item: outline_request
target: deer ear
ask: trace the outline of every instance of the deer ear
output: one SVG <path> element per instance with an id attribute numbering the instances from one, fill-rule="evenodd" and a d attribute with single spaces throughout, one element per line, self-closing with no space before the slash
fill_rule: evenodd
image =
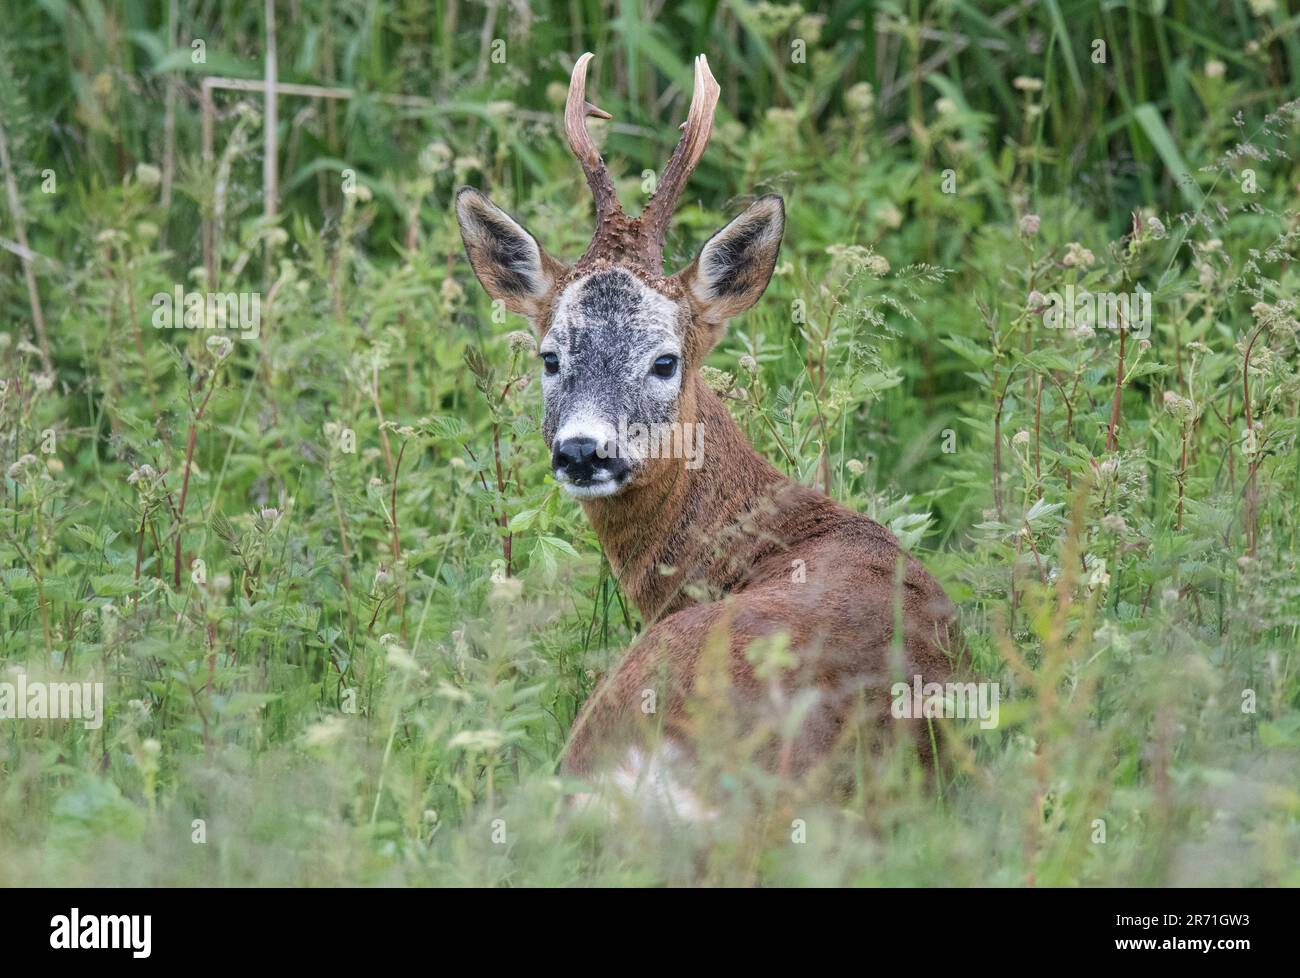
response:
<path id="1" fill-rule="evenodd" d="M 511 311 L 533 319 L 543 312 L 550 300 L 553 287 L 564 270 L 564 266 L 544 252 L 533 237 L 516 221 L 483 194 L 472 188 L 463 187 L 456 194 L 456 212 L 467 256 L 476 275 L 490 297 L 500 301 Z"/>
<path id="2" fill-rule="evenodd" d="M 776 195 L 768 195 L 758 199 L 747 209 L 708 240 L 694 263 L 680 273 L 698 319 L 708 324 L 720 327 L 728 319 L 749 309 L 765 291 L 774 269 L 784 228 L 784 208 L 782 199 Z"/>

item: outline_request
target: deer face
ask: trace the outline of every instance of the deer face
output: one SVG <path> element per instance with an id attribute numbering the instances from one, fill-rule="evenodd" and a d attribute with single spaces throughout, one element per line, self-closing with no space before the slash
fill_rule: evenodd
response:
<path id="1" fill-rule="evenodd" d="M 607 264 L 586 274 L 569 270 L 543 252 L 529 233 L 477 191 L 463 189 L 456 200 L 460 225 L 473 268 L 490 295 L 529 319 L 539 340 L 539 364 L 544 402 L 542 433 L 551 451 L 554 475 L 570 494 L 583 499 L 612 495 L 634 482 L 672 438 L 685 454 L 703 445 L 707 435 L 680 426 L 695 421 L 688 393 L 702 360 L 721 337 L 726 320 L 750 307 L 765 291 L 776 261 L 785 220 L 780 197 L 763 197 L 709 240 L 693 264 L 670 278 L 648 283 L 635 265 Z"/>
<path id="2" fill-rule="evenodd" d="M 616 268 L 582 277 L 565 287 L 555 306 L 552 321 L 539 346 L 544 403 L 543 436 L 551 450 L 554 476 L 570 494 L 580 497 L 611 495 L 623 488 L 645 462 L 649 447 L 638 443 L 636 434 L 677 420 L 682 378 L 683 339 L 677 303 L 645 285 L 625 269 Z"/>
<path id="3" fill-rule="evenodd" d="M 673 202 L 704 149 L 718 90 L 702 56 L 696 63 L 696 89 L 685 133 L 640 219 L 623 216 L 607 172 L 588 136 L 581 116 L 601 112 L 584 101 L 585 74 L 590 55 L 583 55 L 575 68 L 565 123 L 570 143 L 585 169 L 597 201 L 597 231 L 586 253 L 572 268 L 548 255 L 522 226 L 478 191 L 463 187 L 456 196 L 457 215 L 468 258 L 486 292 L 510 310 L 528 318 L 539 341 L 539 366 L 544 399 L 543 436 L 551 451 L 554 476 L 573 497 L 588 498 L 616 495 L 651 470 L 667 446 L 698 468 L 707 435 L 695 428 L 695 375 L 703 359 L 720 338 L 727 319 L 749 308 L 764 292 L 775 265 L 784 224 L 783 202 L 775 195 L 760 198 L 707 242 L 695 261 L 674 276 L 663 277 L 662 245 Z"/>

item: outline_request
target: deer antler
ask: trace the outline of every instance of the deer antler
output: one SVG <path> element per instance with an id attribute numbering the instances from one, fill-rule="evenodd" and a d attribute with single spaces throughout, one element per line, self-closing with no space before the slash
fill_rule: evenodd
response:
<path id="1" fill-rule="evenodd" d="M 608 120 L 613 117 L 585 99 L 587 68 L 594 54 L 585 52 L 576 62 L 572 72 L 565 110 L 565 133 L 568 144 L 581 165 L 596 203 L 598 225 L 603 225 L 610 214 L 622 212 L 609 172 L 586 127 L 585 117 L 589 115 Z"/>
<path id="2" fill-rule="evenodd" d="M 682 126 L 683 133 L 659 181 L 656 191 L 648 202 L 640 219 L 643 229 L 661 260 L 663 244 L 672 212 L 690 176 L 701 159 L 711 135 L 716 107 L 720 96 L 720 88 L 709 68 L 706 56 L 702 54 L 696 57 L 694 65 L 694 88 L 687 119 Z"/>
<path id="3" fill-rule="evenodd" d="M 565 109 L 565 133 L 568 144 L 581 165 L 596 203 L 597 228 L 592 240 L 578 266 L 601 260 L 629 262 L 656 276 L 662 275 L 664 240 L 673 209 L 708 144 L 720 91 L 703 54 L 695 57 L 695 84 L 687 120 L 682 126 L 683 133 L 643 214 L 635 220 L 623 214 L 610 174 L 584 123 L 587 116 L 609 119 L 613 117 L 586 100 L 586 76 L 592 53 L 585 53 L 574 64 Z"/>

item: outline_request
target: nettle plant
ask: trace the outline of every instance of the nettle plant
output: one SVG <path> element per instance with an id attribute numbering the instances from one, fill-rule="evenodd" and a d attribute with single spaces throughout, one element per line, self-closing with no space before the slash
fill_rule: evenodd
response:
<path id="1" fill-rule="evenodd" d="M 881 398 L 906 382 L 898 358 L 898 341 L 919 327 L 934 293 L 950 272 L 922 261 L 896 269 L 871 246 L 838 244 L 787 260 L 777 270 L 781 299 L 778 310 L 737 331 L 739 352 L 735 374 L 718 371 L 710 377 L 720 395 L 730 402 L 751 440 L 776 456 L 790 474 L 863 510 L 894 532 L 908 549 L 914 548 L 935 524 L 924 505 L 935 497 L 930 490 L 900 494 L 889 475 L 881 471 L 876 451 L 855 452 L 853 442 L 863 429 L 888 424 Z M 903 470 L 921 457 L 910 450 L 898 464 Z M 936 438 L 946 423 L 937 415 L 928 433 Z"/>
<path id="2" fill-rule="evenodd" d="M 1281 579 L 1295 570 L 1294 524 L 1260 500 L 1296 488 L 1295 450 L 1300 389 L 1296 366 L 1298 329 L 1294 299 L 1298 215 L 1280 196 L 1242 193 L 1244 165 L 1280 164 L 1276 182 L 1292 179 L 1288 157 L 1274 143 L 1294 140 L 1295 111 L 1284 108 L 1216 163 L 1209 191 L 1187 191 L 1199 206 L 1171 216 L 1135 211 L 1125 234 L 1112 242 L 1091 234 L 1088 244 L 1069 240 L 1066 229 L 1089 225 L 1087 215 L 1061 200 L 1041 201 L 1042 214 L 1026 214 L 1016 227 L 997 232 L 974 259 L 986 282 L 999 282 L 976 298 L 987 342 L 957 335 L 943 341 L 970 365 L 988 409 L 967 423 L 988 453 L 988 467 L 963 465 L 959 478 L 972 486 L 992 484 L 991 504 L 974 530 L 981 561 L 964 574 L 985 614 L 969 614 L 977 662 L 993 670 L 1008 653 L 994 649 L 1000 629 L 1029 644 L 1032 658 L 1061 652 L 1060 635 L 1042 630 L 1042 604 L 1073 608 L 1074 628 L 1104 611 L 1118 618 L 1097 632 L 1096 649 L 1130 662 L 1143 643 L 1156 638 L 1146 624 L 1155 617 L 1189 638 L 1190 646 L 1219 646 L 1225 669 L 1214 688 L 1221 702 L 1234 702 L 1247 675 L 1256 677 L 1288 627 Z M 1062 320 L 1053 315 L 1062 294 L 1074 297 L 1079 315 Z M 1079 681 L 1082 659 L 1070 666 Z"/>

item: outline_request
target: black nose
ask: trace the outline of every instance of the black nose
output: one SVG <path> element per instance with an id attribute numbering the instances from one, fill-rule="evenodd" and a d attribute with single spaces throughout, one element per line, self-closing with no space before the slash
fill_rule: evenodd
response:
<path id="1" fill-rule="evenodd" d="M 596 456 L 597 444 L 594 438 L 570 438 L 555 445 L 553 453 L 553 463 L 555 468 L 569 470 L 591 465 Z"/>
<path id="2" fill-rule="evenodd" d="M 573 482 L 583 484 L 610 479 L 617 480 L 627 472 L 627 464 L 606 446 L 600 446 L 594 438 L 580 437 L 557 442 L 553 448 L 553 468 L 564 473 Z"/>

